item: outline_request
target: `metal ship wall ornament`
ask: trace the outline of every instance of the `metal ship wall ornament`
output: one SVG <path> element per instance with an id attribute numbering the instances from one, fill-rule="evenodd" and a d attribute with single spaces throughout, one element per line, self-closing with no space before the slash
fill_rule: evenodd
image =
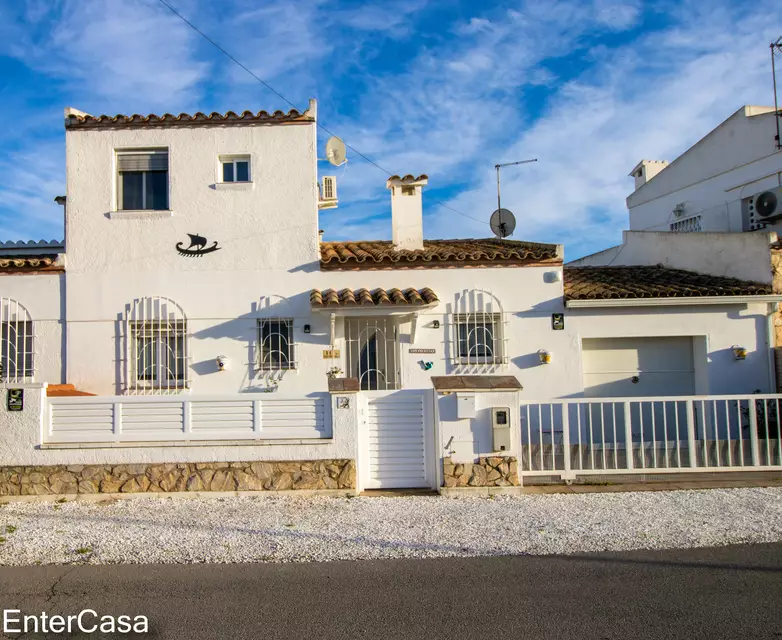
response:
<path id="1" fill-rule="evenodd" d="M 192 234 L 188 233 L 190 240 L 190 245 L 186 248 L 183 242 L 176 243 L 176 248 L 180 255 L 188 257 L 200 257 L 205 254 L 213 252 L 220 249 L 217 241 L 214 241 L 212 245 L 207 247 L 207 239 L 204 237 L 197 234 Z"/>

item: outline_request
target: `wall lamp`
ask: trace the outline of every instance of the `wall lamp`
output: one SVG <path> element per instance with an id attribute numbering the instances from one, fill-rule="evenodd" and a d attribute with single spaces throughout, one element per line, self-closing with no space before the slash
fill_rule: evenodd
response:
<path id="1" fill-rule="evenodd" d="M 742 360 L 746 359 L 747 353 L 747 348 L 742 346 L 734 345 L 732 348 L 735 360 Z"/>
<path id="2" fill-rule="evenodd" d="M 550 364 L 552 359 L 552 355 L 549 351 L 541 349 L 537 353 L 541 364 Z"/>
<path id="3" fill-rule="evenodd" d="M 432 328 L 437 329 L 439 329 L 441 325 L 439 320 L 433 320 L 431 324 Z"/>

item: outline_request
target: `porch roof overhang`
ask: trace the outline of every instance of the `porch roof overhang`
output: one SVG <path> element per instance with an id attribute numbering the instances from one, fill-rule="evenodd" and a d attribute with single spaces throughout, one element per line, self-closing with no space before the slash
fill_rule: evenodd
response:
<path id="1" fill-rule="evenodd" d="M 344 289 L 312 290 L 310 294 L 311 309 L 338 315 L 360 316 L 365 315 L 406 315 L 415 314 L 420 311 L 433 308 L 439 305 L 439 300 L 434 292 L 429 288 L 418 289 L 410 288 L 402 290 L 397 288 L 389 289 Z"/>
<path id="2" fill-rule="evenodd" d="M 451 375 L 449 376 L 433 376 L 431 379 L 434 389 L 440 393 L 448 393 L 462 391 L 482 391 L 486 392 L 497 391 L 518 391 L 523 389 L 522 385 L 514 375 Z"/>

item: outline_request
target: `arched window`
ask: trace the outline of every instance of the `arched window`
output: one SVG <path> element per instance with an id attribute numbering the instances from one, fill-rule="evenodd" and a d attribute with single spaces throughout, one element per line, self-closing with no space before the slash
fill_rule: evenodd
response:
<path id="1" fill-rule="evenodd" d="M 450 360 L 456 370 L 464 372 L 492 372 L 504 367 L 507 361 L 504 312 L 500 300 L 490 292 L 481 290 L 466 290 L 456 294 L 450 329 Z"/>
<path id="2" fill-rule="evenodd" d="M 17 301 L 6 298 L 0 298 L 0 380 L 9 383 L 33 382 L 34 372 L 34 326 L 30 315 L 26 308 Z"/>
<path id="3" fill-rule="evenodd" d="M 187 319 L 181 307 L 170 299 L 162 297 L 146 297 L 135 300 L 126 310 L 126 388 L 130 393 L 143 394 L 157 394 L 175 392 L 188 387 L 188 368 Z"/>

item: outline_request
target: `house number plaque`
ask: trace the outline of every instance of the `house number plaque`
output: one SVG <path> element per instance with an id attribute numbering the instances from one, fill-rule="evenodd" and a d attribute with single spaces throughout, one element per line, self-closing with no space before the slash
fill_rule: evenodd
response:
<path id="1" fill-rule="evenodd" d="M 24 389 L 8 389 L 7 396 L 7 407 L 8 411 L 22 411 L 24 406 Z"/>
<path id="2" fill-rule="evenodd" d="M 322 355 L 323 359 L 333 359 L 340 358 L 340 349 L 332 349 L 330 350 L 323 350 Z"/>

